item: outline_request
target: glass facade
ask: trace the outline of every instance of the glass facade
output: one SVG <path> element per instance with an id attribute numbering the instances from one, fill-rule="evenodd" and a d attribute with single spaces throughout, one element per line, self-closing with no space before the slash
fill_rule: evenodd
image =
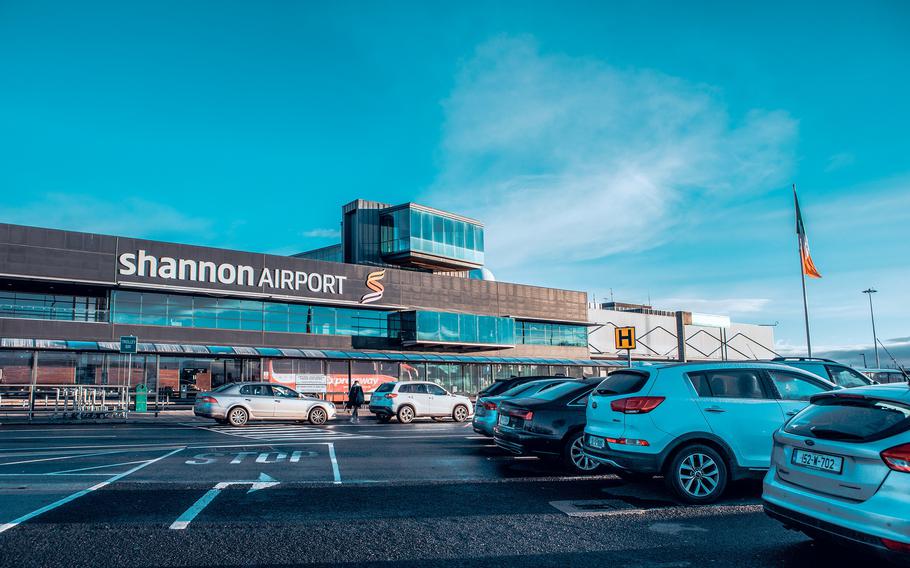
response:
<path id="1" fill-rule="evenodd" d="M 380 220 L 381 240 L 381 254 L 385 256 L 406 255 L 413 253 L 421 253 L 453 259 L 471 264 L 482 265 L 484 261 L 484 241 L 482 224 L 473 223 L 413 207 L 404 207 L 381 214 Z"/>
<path id="2" fill-rule="evenodd" d="M 108 311 L 104 309 L 105 299 L 98 297 L 21 292 L 17 291 L 0 291 L 0 317 L 8 318 L 95 322 L 108 322 Z"/>
<path id="3" fill-rule="evenodd" d="M 515 331 L 514 320 L 504 317 L 429 311 L 396 312 L 390 315 L 392 335 L 404 342 L 421 341 L 439 343 L 515 345 Z"/>
<path id="4" fill-rule="evenodd" d="M 515 334 L 516 342 L 521 344 L 536 345 L 559 346 L 588 347 L 587 327 L 578 325 L 558 324 L 524 321 L 515 321 Z"/>
<path id="5" fill-rule="evenodd" d="M 382 311 L 271 302 L 170 294 L 114 291 L 112 295 L 112 319 L 113 323 L 182 327 L 335 335 L 382 337 L 388 337 L 388 313 Z"/>
<path id="6" fill-rule="evenodd" d="M 55 388 L 68 385 L 123 385 L 134 393 L 136 385 L 146 384 L 151 408 L 191 403 L 196 394 L 231 382 L 248 381 L 270 381 L 295 387 L 297 375 L 325 375 L 327 386 L 326 399 L 343 402 L 353 381 L 359 381 L 368 395 L 383 383 L 398 380 L 429 380 L 452 392 L 472 396 L 496 380 L 514 376 L 561 375 L 576 377 L 606 375 L 608 368 L 570 365 L 507 364 L 410 361 L 381 361 L 248 357 L 205 357 L 138 354 L 131 357 L 117 353 L 1 349 L 0 354 L 0 397 L 18 399 L 19 405 L 0 407 L 0 416 L 5 411 L 27 411 L 28 391 L 21 386 L 34 384 L 42 389 L 40 397 L 35 401 L 35 410 L 53 409 Z"/>

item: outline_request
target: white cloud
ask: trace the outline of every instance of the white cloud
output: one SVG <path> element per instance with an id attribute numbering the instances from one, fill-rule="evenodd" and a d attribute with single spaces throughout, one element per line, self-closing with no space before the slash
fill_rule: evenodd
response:
<path id="1" fill-rule="evenodd" d="M 557 261 L 588 260 L 619 252 L 643 250 L 664 242 L 673 231 L 684 230 L 700 216 L 699 209 L 720 207 L 742 195 L 780 187 L 791 168 L 797 123 L 785 113 L 754 110 L 735 120 L 729 117 L 715 89 L 650 71 L 622 69 L 591 59 L 541 53 L 531 39 L 502 37 L 483 44 L 462 67 L 450 97 L 443 103 L 446 117 L 441 151 L 442 171 L 426 200 L 487 221 L 487 260 L 493 267 L 508 268 Z M 467 202 L 460 197 L 469 191 L 473 198 Z"/>
<path id="2" fill-rule="evenodd" d="M 185 241 L 189 239 L 195 244 L 213 239 L 214 225 L 211 220 L 186 214 L 177 208 L 133 197 L 116 200 L 108 200 L 86 195 L 58 193 L 49 193 L 23 205 L 15 206 L 0 206 L 0 220 L 11 223 L 114 235 L 127 235 L 138 238 L 179 239 Z"/>
<path id="3" fill-rule="evenodd" d="M 726 315 L 743 314 L 753 314 L 761 312 L 771 303 L 771 299 L 761 298 L 723 298 L 713 299 L 691 298 L 666 298 L 654 300 L 653 305 L 661 309 L 682 310 Z"/>
<path id="4" fill-rule="evenodd" d="M 340 232 L 338 229 L 322 228 L 318 228 L 316 229 L 308 230 L 301 233 L 303 237 L 316 238 L 328 239 L 331 238 L 340 238 Z"/>

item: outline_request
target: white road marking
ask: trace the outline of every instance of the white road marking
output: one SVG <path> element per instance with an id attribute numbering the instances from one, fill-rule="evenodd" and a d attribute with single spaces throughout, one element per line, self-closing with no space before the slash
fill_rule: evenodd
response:
<path id="1" fill-rule="evenodd" d="M 222 482 L 217 483 L 214 488 L 209 490 L 175 521 L 169 528 L 176 530 L 185 530 L 189 525 L 208 504 L 224 489 L 232 485 L 241 485 L 250 484 L 251 486 L 248 493 L 280 484 L 275 479 L 261 472 L 259 479 L 255 481 L 244 481 Z"/>
<path id="2" fill-rule="evenodd" d="M 185 448 L 180 447 L 157 458 L 144 462 L 125 472 L 115 475 L 109 479 L 83 490 L 79 491 L 48 505 L 18 518 L 8 523 L 0 525 L 0 534 L 15 527 L 20 524 L 92 492 L 107 486 L 141 469 L 177 453 Z"/>
<path id="3" fill-rule="evenodd" d="M 49 457 L 26 460 L 11 462 L 0 463 L 0 467 L 4 466 L 25 464 L 32 463 L 63 460 L 71 458 L 92 457 L 102 455 L 108 455 L 116 453 L 122 453 L 128 450 L 115 450 L 113 451 L 96 452 L 77 454 L 70 454 L 62 456 Z"/>
<path id="4" fill-rule="evenodd" d="M 88 435 L 85 436 L 81 435 L 75 436 L 44 436 L 22 437 L 3 438 L 4 441 L 13 440 L 33 440 L 56 439 L 64 439 L 68 438 L 81 439 L 112 438 L 116 438 L 118 436 L 110 435 L 102 435 L 98 436 Z"/>
<path id="5" fill-rule="evenodd" d="M 609 500 L 586 500 L 564 501 L 553 501 L 549 503 L 553 507 L 571 517 L 584 517 L 607 516 L 630 514 L 642 514 L 646 512 L 646 509 L 637 508 L 620 500 L 607 499 Z"/>
<path id="6" fill-rule="evenodd" d="M 338 485 L 342 484 L 340 472 L 335 452 L 334 443 L 328 443 L 328 449 L 330 458 L 332 465 L 334 480 L 334 484 Z"/>

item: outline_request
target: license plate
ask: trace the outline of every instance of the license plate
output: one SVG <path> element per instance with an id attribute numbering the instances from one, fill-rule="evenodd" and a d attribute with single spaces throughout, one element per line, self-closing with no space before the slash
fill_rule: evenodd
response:
<path id="1" fill-rule="evenodd" d="M 841 474 L 843 466 L 843 458 L 841 457 L 815 453 L 795 448 L 792 459 L 792 463 L 808 468 Z"/>
<path id="2" fill-rule="evenodd" d="M 589 444 L 592 448 L 599 449 L 604 448 L 605 444 L 604 439 L 600 437 L 590 436 L 588 440 Z"/>
<path id="3" fill-rule="evenodd" d="M 510 419 L 510 417 L 506 415 L 500 415 L 498 419 L 498 423 L 501 425 L 508 426 Z"/>

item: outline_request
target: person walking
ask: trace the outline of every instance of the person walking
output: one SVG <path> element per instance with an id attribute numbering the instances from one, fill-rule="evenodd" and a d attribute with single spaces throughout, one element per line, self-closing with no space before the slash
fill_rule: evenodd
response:
<path id="1" fill-rule="evenodd" d="M 358 414 L 360 406 L 365 402 L 364 392 L 359 382 L 356 380 L 350 389 L 348 397 L 348 405 L 351 410 L 351 416 L 350 423 L 359 423 L 359 416 Z"/>

